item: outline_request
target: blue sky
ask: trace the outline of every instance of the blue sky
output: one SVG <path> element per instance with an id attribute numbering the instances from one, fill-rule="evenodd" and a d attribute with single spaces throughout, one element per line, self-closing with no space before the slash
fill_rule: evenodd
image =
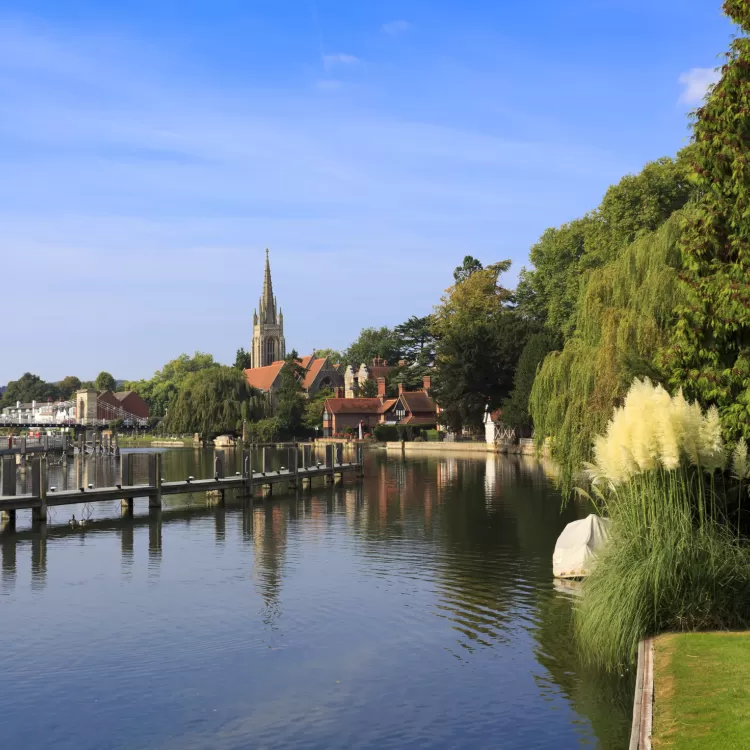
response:
<path id="1" fill-rule="evenodd" d="M 512 257 L 511 285 L 541 231 L 594 209 L 607 186 L 659 156 L 673 154 L 688 139 L 687 112 L 697 103 L 733 33 L 716 0 L 539 0 L 535 3 L 495 1 L 185 0 L 162 1 L 5 0 L 0 6 L 0 300 L 6 312 L 0 359 L 0 384 L 29 370 L 51 381 L 72 373 L 86 379 L 105 368 L 120 378 L 145 377 L 182 351 L 205 350 L 230 363 L 238 346 L 249 346 L 253 313 L 261 288 L 264 247 L 271 249 L 275 291 L 285 314 L 287 345 L 300 350 L 346 346 L 364 326 L 395 325 L 413 314 L 427 314 L 451 281 L 452 270 L 468 252 L 486 263 Z"/>

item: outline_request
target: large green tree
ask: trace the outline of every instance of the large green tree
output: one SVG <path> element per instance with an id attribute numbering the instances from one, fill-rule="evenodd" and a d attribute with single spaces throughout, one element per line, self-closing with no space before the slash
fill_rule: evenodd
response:
<path id="1" fill-rule="evenodd" d="M 125 384 L 125 389 L 134 390 L 146 400 L 149 405 L 152 416 L 163 416 L 171 402 L 175 400 L 183 383 L 192 374 L 204 370 L 219 367 L 211 354 L 197 352 L 191 357 L 186 354 L 182 354 L 178 357 L 168 362 L 148 380 L 130 381 Z"/>
<path id="2" fill-rule="evenodd" d="M 356 369 L 363 363 L 369 365 L 373 358 L 378 357 L 385 359 L 391 364 L 395 364 L 401 357 L 401 347 L 397 336 L 392 329 L 387 327 L 375 328 L 364 328 L 358 337 L 343 354 L 343 360 Z"/>
<path id="3" fill-rule="evenodd" d="M 470 255 L 465 256 L 461 265 L 456 267 L 453 274 L 455 283 L 459 284 L 468 279 L 474 273 L 483 269 L 481 262 L 472 256 Z"/>
<path id="4" fill-rule="evenodd" d="M 556 348 L 557 342 L 554 336 L 549 332 L 544 331 L 531 334 L 519 357 L 513 381 L 513 388 L 508 398 L 502 404 L 502 420 L 504 424 L 526 432 L 530 430 L 533 424 L 530 412 L 529 402 L 532 388 L 539 367 L 547 355 Z"/>
<path id="5" fill-rule="evenodd" d="M 718 81 L 696 112 L 691 153 L 698 194 L 694 209 L 688 216 L 681 242 L 684 267 L 680 277 L 685 295 L 684 303 L 680 305 L 673 338 L 662 356 L 673 386 L 682 387 L 688 397 L 699 399 L 704 405 L 717 404 L 727 438 L 750 437 L 750 159 L 750 37 L 750 3 L 745 0 L 726 0 L 724 10 L 743 32 L 732 41 Z"/>
<path id="6" fill-rule="evenodd" d="M 40 376 L 27 372 L 17 380 L 9 382 L 6 390 L 0 402 L 0 407 L 14 405 L 18 401 L 25 403 L 36 401 L 42 401 L 53 400 L 61 397 L 61 390 L 56 384 L 45 382 Z"/>
<path id="7" fill-rule="evenodd" d="M 304 376 L 304 370 L 301 365 L 297 351 L 292 351 L 285 359 L 285 364 L 280 373 L 280 385 L 275 395 L 275 402 L 274 415 L 278 422 L 278 427 L 281 437 L 289 440 L 300 434 L 305 414 L 306 401 L 303 390 L 302 383 Z"/>
<path id="8" fill-rule="evenodd" d="M 436 351 L 436 338 L 432 328 L 432 316 L 428 315 L 423 317 L 411 316 L 407 321 L 395 327 L 394 332 L 400 343 L 402 358 L 411 364 L 422 366 L 431 366 L 434 362 Z"/>
<path id="9" fill-rule="evenodd" d="M 466 427 L 479 428 L 486 408 L 496 409 L 511 390 L 514 370 L 528 333 L 528 324 L 511 305 L 512 295 L 497 283 L 499 275 L 510 267 L 510 261 L 504 261 L 475 272 L 449 289 L 434 313 L 433 330 L 438 340 L 436 357 L 438 372 L 433 391 L 443 410 L 442 418 L 450 428 L 456 430 Z"/>
<path id="10" fill-rule="evenodd" d="M 521 315 L 538 324 L 543 324 L 556 335 L 568 339 L 575 331 L 578 299 L 590 273 L 615 259 L 637 238 L 655 230 L 664 223 L 673 212 L 685 205 L 695 190 L 690 180 L 690 152 L 691 146 L 679 153 L 675 159 L 663 158 L 646 164 L 639 174 L 626 176 L 608 189 L 597 209 L 560 227 L 547 229 L 529 253 L 534 269 L 522 269 L 515 295 Z"/>
<path id="11" fill-rule="evenodd" d="M 81 389 L 82 384 L 80 379 L 75 376 L 67 376 L 58 384 L 61 392 L 61 397 L 65 399 L 70 399 L 77 390 Z"/>
<path id="12" fill-rule="evenodd" d="M 251 364 L 251 358 L 250 353 L 246 352 L 243 348 L 239 348 L 236 353 L 234 367 L 239 370 L 244 370 L 249 368 Z"/>
<path id="13" fill-rule="evenodd" d="M 96 390 L 103 391 L 110 390 L 114 391 L 116 387 L 116 382 L 113 376 L 108 372 L 102 371 L 97 376 L 94 382 Z"/>
<path id="14" fill-rule="evenodd" d="M 182 433 L 198 432 L 206 439 L 222 434 L 241 435 L 243 420 L 256 421 L 267 415 L 267 401 L 264 395 L 251 387 L 243 373 L 233 367 L 215 366 L 190 373 L 181 383 L 178 395 L 169 409 L 165 422 L 166 429 L 173 432 Z"/>

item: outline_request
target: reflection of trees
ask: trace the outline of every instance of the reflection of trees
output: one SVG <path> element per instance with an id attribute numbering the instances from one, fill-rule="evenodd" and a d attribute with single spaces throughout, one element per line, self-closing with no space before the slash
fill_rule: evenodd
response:
<path id="1" fill-rule="evenodd" d="M 517 638 L 510 631 L 525 628 L 537 642 L 534 652 L 539 664 L 536 677 L 540 691 L 566 695 L 577 712 L 588 718 L 603 747 L 621 747 L 627 734 L 632 697 L 632 681 L 582 669 L 576 656 L 570 627 L 571 601 L 552 591 L 551 557 L 555 542 L 566 523 L 588 513 L 588 507 L 573 505 L 561 509 L 561 498 L 549 482 L 550 468 L 525 457 L 490 456 L 479 458 L 416 458 L 408 461 L 374 460 L 367 473 L 365 502 L 357 529 L 362 537 L 379 543 L 365 545 L 361 552 L 379 564 L 402 565 L 409 574 L 423 577 L 436 584 L 437 612 L 456 632 L 458 654 L 470 659 L 471 653 Z"/>
<path id="2" fill-rule="evenodd" d="M 569 596 L 554 591 L 550 582 L 549 590 L 539 592 L 537 614 L 532 632 L 538 644 L 534 654 L 547 673 L 536 677 L 540 690 L 548 690 L 551 682 L 566 695 L 574 709 L 589 720 L 602 750 L 614 750 L 627 746 L 630 728 L 635 676 L 633 671 L 622 677 L 618 674 L 611 675 L 583 667 L 577 657 L 572 628 L 572 603 Z"/>

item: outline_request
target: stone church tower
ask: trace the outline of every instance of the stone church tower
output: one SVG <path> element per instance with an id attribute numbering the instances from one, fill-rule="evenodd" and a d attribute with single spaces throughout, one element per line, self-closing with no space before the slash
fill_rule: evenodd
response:
<path id="1" fill-rule="evenodd" d="M 273 294 L 269 257 L 266 249 L 265 273 L 262 294 L 258 309 L 254 312 L 253 325 L 253 336 L 251 350 L 251 369 L 269 365 L 275 361 L 283 359 L 286 355 L 285 341 L 283 329 L 283 314 L 281 309 L 277 309 L 276 299 Z"/>

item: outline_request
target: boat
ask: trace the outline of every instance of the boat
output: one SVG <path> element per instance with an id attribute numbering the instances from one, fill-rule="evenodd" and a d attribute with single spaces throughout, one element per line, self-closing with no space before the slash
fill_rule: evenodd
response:
<path id="1" fill-rule="evenodd" d="M 559 537 L 556 543 L 553 555 L 553 574 L 555 578 L 564 579 L 580 579 L 589 575 L 598 552 L 603 548 L 608 538 L 610 521 L 595 514 L 590 514 L 585 518 L 568 524 Z"/>

